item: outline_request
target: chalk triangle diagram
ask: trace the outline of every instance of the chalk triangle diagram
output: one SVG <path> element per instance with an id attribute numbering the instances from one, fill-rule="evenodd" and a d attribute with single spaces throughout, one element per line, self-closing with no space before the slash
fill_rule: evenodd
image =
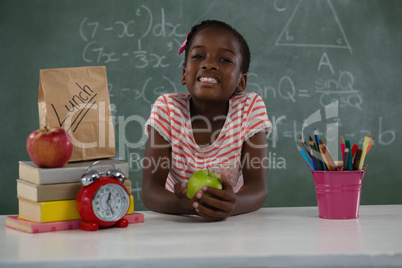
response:
<path id="1" fill-rule="evenodd" d="M 276 46 L 316 47 L 329 48 L 348 49 L 352 54 L 352 49 L 349 44 L 341 24 L 330 0 L 323 1 L 321 0 L 299 0 L 289 20 L 276 41 Z"/>

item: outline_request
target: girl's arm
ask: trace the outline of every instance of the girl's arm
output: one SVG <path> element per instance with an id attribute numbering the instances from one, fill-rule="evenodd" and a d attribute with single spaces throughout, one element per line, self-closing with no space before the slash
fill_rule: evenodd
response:
<path id="1" fill-rule="evenodd" d="M 172 214 L 194 214 L 194 210 L 192 206 L 192 202 L 187 198 L 183 185 L 179 184 L 175 185 L 175 194 L 165 189 L 166 180 L 169 172 L 171 157 L 171 152 L 170 145 L 153 127 L 149 127 L 149 136 L 146 147 L 144 158 L 142 188 L 141 196 L 144 203 L 147 208 L 153 211 Z"/>
<path id="2" fill-rule="evenodd" d="M 199 197 L 206 205 L 195 202 L 194 205 L 198 214 L 207 220 L 212 221 L 216 221 L 223 220 L 230 216 L 250 212 L 259 209 L 264 203 L 268 194 L 266 178 L 267 178 L 268 156 L 266 136 L 263 130 L 248 139 L 243 145 L 242 154 L 242 158 L 244 186 L 238 193 L 234 193 L 226 174 L 221 174 L 223 185 L 223 190 L 219 190 L 209 187 L 204 187 L 202 192 L 211 193 L 213 197 L 200 193 Z"/>
<path id="3" fill-rule="evenodd" d="M 259 209 L 264 203 L 268 195 L 267 182 L 267 170 L 269 163 L 267 141 L 266 136 L 264 131 L 260 131 L 246 141 L 243 146 L 242 153 L 242 157 L 244 185 L 242 189 L 237 194 L 237 202 L 232 215 L 240 214 L 250 212 Z"/>

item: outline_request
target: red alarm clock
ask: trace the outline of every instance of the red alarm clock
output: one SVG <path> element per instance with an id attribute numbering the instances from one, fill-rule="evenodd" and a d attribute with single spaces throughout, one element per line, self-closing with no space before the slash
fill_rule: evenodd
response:
<path id="1" fill-rule="evenodd" d="M 82 186 L 77 195 L 76 200 L 76 207 L 83 221 L 80 224 L 80 229 L 88 231 L 95 231 L 99 229 L 99 227 L 108 227 L 112 226 L 121 227 L 128 227 L 128 222 L 124 217 L 128 212 L 130 205 L 130 198 L 128 190 L 123 184 L 126 176 L 110 162 L 105 160 L 95 161 L 86 171 L 81 178 Z M 101 173 L 91 170 L 93 166 L 101 162 L 106 162 L 114 168 L 104 173 Z"/>

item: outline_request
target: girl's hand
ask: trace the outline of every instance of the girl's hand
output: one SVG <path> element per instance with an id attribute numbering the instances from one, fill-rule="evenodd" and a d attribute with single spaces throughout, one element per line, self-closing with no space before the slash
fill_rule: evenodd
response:
<path id="1" fill-rule="evenodd" d="M 181 204 L 185 210 L 194 211 L 193 203 L 197 201 L 198 199 L 195 194 L 192 200 L 189 199 L 187 195 L 187 184 L 185 183 L 179 183 L 181 182 L 174 184 L 174 192 L 175 196 L 179 199 Z"/>
<path id="2" fill-rule="evenodd" d="M 237 197 L 233 190 L 233 188 L 226 174 L 222 172 L 221 177 L 223 189 L 221 190 L 210 187 L 205 186 L 194 196 L 204 203 L 196 202 L 198 201 L 193 202 L 193 206 L 198 214 L 203 218 L 209 221 L 220 221 L 224 220 L 232 214 L 235 208 L 237 201 Z M 206 193 L 213 195 L 211 196 L 204 193 Z"/>

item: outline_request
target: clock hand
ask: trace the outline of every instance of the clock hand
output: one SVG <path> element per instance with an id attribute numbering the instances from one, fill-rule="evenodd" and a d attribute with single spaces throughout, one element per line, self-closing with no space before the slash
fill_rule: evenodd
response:
<path id="1" fill-rule="evenodd" d="M 109 207 L 112 213 L 112 215 L 114 215 L 114 211 L 113 211 L 110 203 L 109 202 Z"/>
<path id="2" fill-rule="evenodd" d="M 111 192 L 109 192 L 109 194 L 107 202 L 109 206 L 110 210 L 112 213 L 113 216 L 114 214 L 114 212 L 111 205 Z"/>

